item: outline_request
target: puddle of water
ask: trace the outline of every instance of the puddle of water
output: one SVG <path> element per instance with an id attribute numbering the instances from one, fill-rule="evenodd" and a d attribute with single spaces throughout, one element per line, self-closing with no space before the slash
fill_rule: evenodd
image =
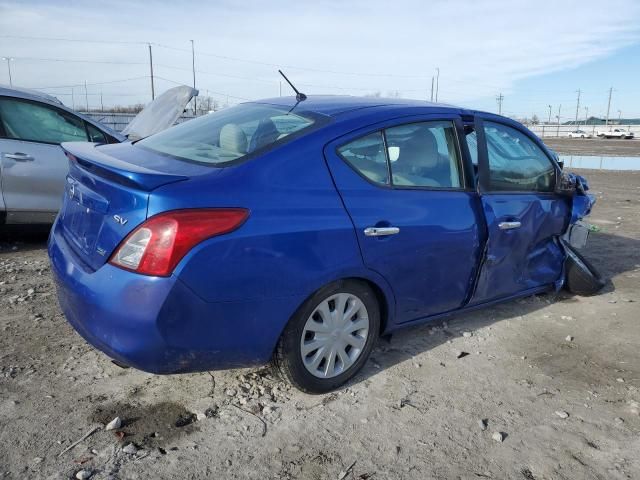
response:
<path id="1" fill-rule="evenodd" d="M 560 155 L 560 160 L 565 162 L 565 167 L 592 169 L 621 170 L 640 170 L 640 157 L 624 157 L 602 156 Z"/>

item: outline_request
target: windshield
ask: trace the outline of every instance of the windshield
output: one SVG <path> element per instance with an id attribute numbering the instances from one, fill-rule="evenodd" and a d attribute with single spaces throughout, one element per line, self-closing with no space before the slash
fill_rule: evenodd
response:
<path id="1" fill-rule="evenodd" d="M 269 105 L 248 103 L 233 107 L 186 122 L 137 142 L 136 145 L 161 153 L 192 161 L 211 164 L 221 164 L 238 160 L 253 153 L 283 142 L 301 132 L 309 129 L 316 123 L 311 113 L 292 113 L 287 109 Z"/>

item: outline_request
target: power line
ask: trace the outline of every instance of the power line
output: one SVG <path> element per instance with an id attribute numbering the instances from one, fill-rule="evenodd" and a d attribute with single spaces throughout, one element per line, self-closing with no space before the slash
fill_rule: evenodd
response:
<path id="1" fill-rule="evenodd" d="M 129 41 L 105 40 L 85 39 L 73 39 L 57 37 L 42 37 L 36 36 L 14 35 L 0 35 L 0 38 L 8 38 L 21 39 L 32 40 L 55 41 L 60 41 L 82 43 L 116 44 L 139 45 L 145 45 L 149 42 Z"/>
<path id="2" fill-rule="evenodd" d="M 136 62 L 114 61 L 95 60 L 75 59 L 46 58 L 40 57 L 13 57 L 16 59 L 30 61 L 47 61 L 51 62 L 72 63 L 102 64 L 127 65 L 146 65 L 146 62 Z"/>
<path id="3" fill-rule="evenodd" d="M 89 86 L 101 85 L 118 83 L 122 83 L 130 81 L 149 78 L 149 76 L 141 76 L 137 77 L 134 77 L 123 79 L 114 80 L 102 82 L 88 83 L 86 84 Z M 84 83 L 80 84 L 59 85 L 55 86 L 35 87 L 26 87 L 33 90 L 41 90 L 61 88 L 70 88 L 84 86 Z"/>
<path id="4" fill-rule="evenodd" d="M 152 52 L 149 50 L 149 62 L 104 61 L 95 60 L 33 57 L 15 57 L 19 59 L 29 61 L 45 61 L 65 63 L 107 64 L 120 65 L 149 65 L 151 76 L 144 77 L 153 79 L 153 70 L 154 66 L 178 71 L 192 72 L 193 68 L 179 67 L 161 63 L 153 62 Z M 274 85 L 278 85 L 277 81 L 268 80 L 252 77 L 200 70 L 196 68 L 195 72 L 200 74 L 216 76 L 224 78 L 228 78 L 244 80 L 252 82 Z M 347 87 L 335 85 L 321 85 L 317 84 L 300 82 L 299 85 L 309 87 L 325 89 L 336 89 L 346 91 L 359 91 L 368 92 L 380 90 L 379 86 L 365 87 Z M 422 89 L 401 89 L 402 92 L 422 92 Z M 154 98 L 154 89 L 152 83 L 152 98 Z M 149 49 L 154 44 L 148 44 Z M 72 85 L 75 86 L 82 86 L 83 84 Z"/>
<path id="5" fill-rule="evenodd" d="M 211 93 L 236 99 L 246 101 L 250 101 L 251 99 L 244 97 L 236 96 L 221 92 L 214 91 L 210 90 L 206 90 L 210 93 Z M 180 82 L 159 76 L 155 76 L 155 78 L 159 79 L 178 85 L 182 85 L 185 83 Z"/>
<path id="6" fill-rule="evenodd" d="M 321 69 L 291 65 L 287 65 L 229 56 L 216 54 L 208 52 L 199 52 L 197 54 L 221 59 L 268 66 L 276 68 L 285 68 L 297 70 L 341 75 L 378 77 L 399 78 L 409 78 L 424 79 L 429 77 L 424 75 L 405 75 L 385 73 L 377 73 L 357 72 Z M 117 44 L 132 45 L 146 45 L 150 44 L 157 47 L 162 48 L 190 53 L 189 49 L 170 46 L 169 45 L 143 41 L 112 41 L 91 39 L 85 40 L 56 37 L 44 37 L 13 35 L 0 35 L 0 38 L 5 38 L 26 39 L 52 41 L 60 41 L 82 43 Z"/>

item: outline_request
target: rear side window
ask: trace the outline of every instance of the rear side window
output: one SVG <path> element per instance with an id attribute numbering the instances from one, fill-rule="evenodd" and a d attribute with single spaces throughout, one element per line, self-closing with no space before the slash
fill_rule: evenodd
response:
<path id="1" fill-rule="evenodd" d="M 462 184 L 460 172 L 460 158 L 455 128 L 452 121 L 434 121 L 406 124 L 379 131 L 360 138 L 342 146 L 337 150 L 341 157 L 363 176 L 378 184 L 402 187 L 454 188 L 460 188 Z"/>
<path id="2" fill-rule="evenodd" d="M 294 113 L 287 109 L 269 105 L 257 104 L 245 104 L 222 110 L 181 124 L 137 142 L 136 145 L 161 153 L 192 161 L 211 164 L 221 164 L 238 160 L 251 154 L 284 142 L 310 129 L 318 122 L 311 113 Z"/>
<path id="3" fill-rule="evenodd" d="M 523 133 L 509 126 L 491 122 L 484 122 L 486 140 L 489 165 L 491 189 L 499 191 L 534 191 L 549 192 L 553 191 L 555 183 L 555 169 L 553 164 L 544 152 L 530 139 Z"/>
<path id="4" fill-rule="evenodd" d="M 376 132 L 351 142 L 339 148 L 338 152 L 353 168 L 373 182 L 383 184 L 389 184 L 388 167 L 387 158 L 385 153 L 384 142 L 382 132 Z"/>
<path id="5" fill-rule="evenodd" d="M 455 130 L 452 122 L 426 122 L 409 124 L 391 128 L 385 130 L 386 139 L 391 167 L 393 184 L 400 186 L 453 188 L 459 188 L 461 184 L 459 169 L 459 158 Z"/>
<path id="6" fill-rule="evenodd" d="M 88 141 L 84 123 L 80 118 L 57 108 L 43 104 L 11 98 L 0 98 L 0 119 L 6 138 L 56 144 L 69 141 Z"/>

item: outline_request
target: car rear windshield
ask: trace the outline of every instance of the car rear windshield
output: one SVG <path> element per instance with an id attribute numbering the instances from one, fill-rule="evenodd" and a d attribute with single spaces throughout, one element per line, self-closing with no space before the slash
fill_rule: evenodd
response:
<path id="1" fill-rule="evenodd" d="M 317 122 L 312 113 L 294 113 L 287 109 L 272 105 L 248 103 L 225 109 L 181 124 L 137 142 L 136 145 L 153 151 L 191 161 L 216 165 L 237 161 L 249 157 L 252 153 L 260 152 L 298 136 L 312 128 Z"/>

